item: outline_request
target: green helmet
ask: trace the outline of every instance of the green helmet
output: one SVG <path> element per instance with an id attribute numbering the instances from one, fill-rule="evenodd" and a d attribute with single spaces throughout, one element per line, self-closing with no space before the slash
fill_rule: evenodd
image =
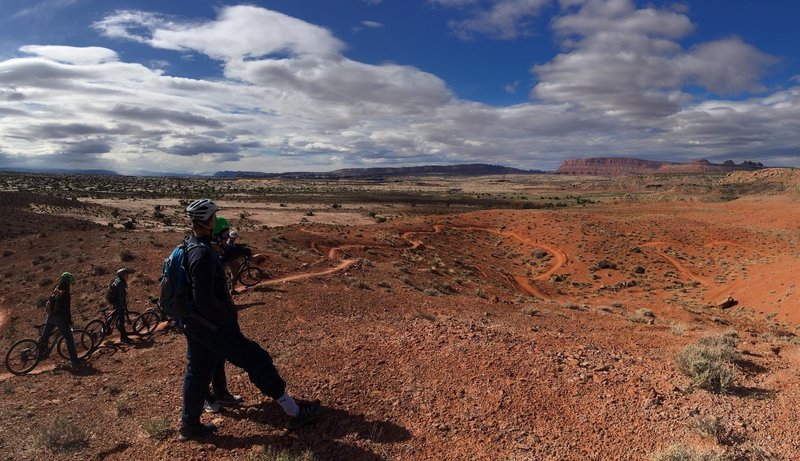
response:
<path id="1" fill-rule="evenodd" d="M 229 221 L 223 217 L 217 216 L 215 220 L 213 231 L 213 235 L 218 235 L 225 230 L 229 229 L 230 227 Z"/>
<path id="2" fill-rule="evenodd" d="M 62 281 L 66 281 L 70 283 L 74 282 L 75 278 L 73 274 L 69 272 L 63 272 L 61 275 L 61 279 Z"/>

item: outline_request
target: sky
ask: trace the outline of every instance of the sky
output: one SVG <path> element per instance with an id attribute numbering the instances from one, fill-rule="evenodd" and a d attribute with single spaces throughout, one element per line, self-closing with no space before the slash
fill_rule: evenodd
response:
<path id="1" fill-rule="evenodd" d="M 281 0 L 241 3 L 195 0 L 146 1 L 142 0 L 0 0 L 0 168 L 110 169 L 124 174 L 175 173 L 205 174 L 225 170 L 274 172 L 335 170 L 339 168 L 488 163 L 527 169 L 555 170 L 565 159 L 608 156 L 683 162 L 702 158 L 714 162 L 751 160 L 770 166 L 800 166 L 800 29 L 796 25 L 800 4 L 797 0 L 690 0 L 681 2 L 624 0 Z"/>

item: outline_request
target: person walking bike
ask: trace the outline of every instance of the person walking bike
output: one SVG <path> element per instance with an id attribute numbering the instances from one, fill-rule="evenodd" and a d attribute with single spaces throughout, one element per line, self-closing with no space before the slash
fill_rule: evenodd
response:
<path id="1" fill-rule="evenodd" d="M 187 369 L 184 377 L 183 392 L 183 407 L 179 439 L 183 441 L 209 435 L 217 429 L 212 423 L 201 424 L 200 418 L 214 367 L 218 365 L 221 358 L 246 371 L 250 380 L 264 394 L 276 400 L 287 415 L 291 417 L 288 428 L 292 430 L 314 421 L 320 414 L 320 401 L 298 404 L 286 391 L 286 384 L 279 374 L 268 352 L 255 342 L 245 337 L 240 329 L 237 311 L 233 306 L 227 286 L 221 261 L 210 246 L 216 213 L 219 209 L 209 198 L 192 201 L 187 207 L 186 213 L 191 222 L 192 235 L 188 238 L 186 256 L 190 286 L 190 316 L 180 319 L 187 342 Z"/>
<path id="2" fill-rule="evenodd" d="M 66 343 L 71 365 L 74 368 L 81 366 L 82 362 L 78 359 L 71 328 L 72 324 L 71 311 L 71 301 L 70 288 L 75 279 L 72 273 L 68 272 L 63 272 L 58 283 L 46 304 L 47 312 L 48 315 L 40 339 L 40 344 L 47 344 L 50 336 L 55 328 L 58 328 Z"/>
<path id="3" fill-rule="evenodd" d="M 116 272 L 116 277 L 110 285 L 106 298 L 111 305 L 115 312 L 116 320 L 116 327 L 120 334 L 121 341 L 127 344 L 132 343 L 125 329 L 127 308 L 127 279 L 129 274 L 136 270 L 123 267 Z"/>

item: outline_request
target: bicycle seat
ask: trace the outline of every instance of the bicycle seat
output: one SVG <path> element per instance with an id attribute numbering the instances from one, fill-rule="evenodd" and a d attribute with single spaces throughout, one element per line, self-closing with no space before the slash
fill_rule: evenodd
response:
<path id="1" fill-rule="evenodd" d="M 37 324 L 33 325 L 33 328 L 38 329 L 39 329 L 43 328 L 46 324 L 47 323 L 43 323 L 41 324 Z"/>

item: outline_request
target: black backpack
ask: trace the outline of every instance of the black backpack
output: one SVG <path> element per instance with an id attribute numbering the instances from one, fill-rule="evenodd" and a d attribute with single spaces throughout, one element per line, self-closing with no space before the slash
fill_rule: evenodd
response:
<path id="1" fill-rule="evenodd" d="M 106 292 L 105 299 L 108 303 L 113 305 L 116 301 L 118 296 L 118 288 L 117 279 L 115 279 L 109 286 Z"/>

